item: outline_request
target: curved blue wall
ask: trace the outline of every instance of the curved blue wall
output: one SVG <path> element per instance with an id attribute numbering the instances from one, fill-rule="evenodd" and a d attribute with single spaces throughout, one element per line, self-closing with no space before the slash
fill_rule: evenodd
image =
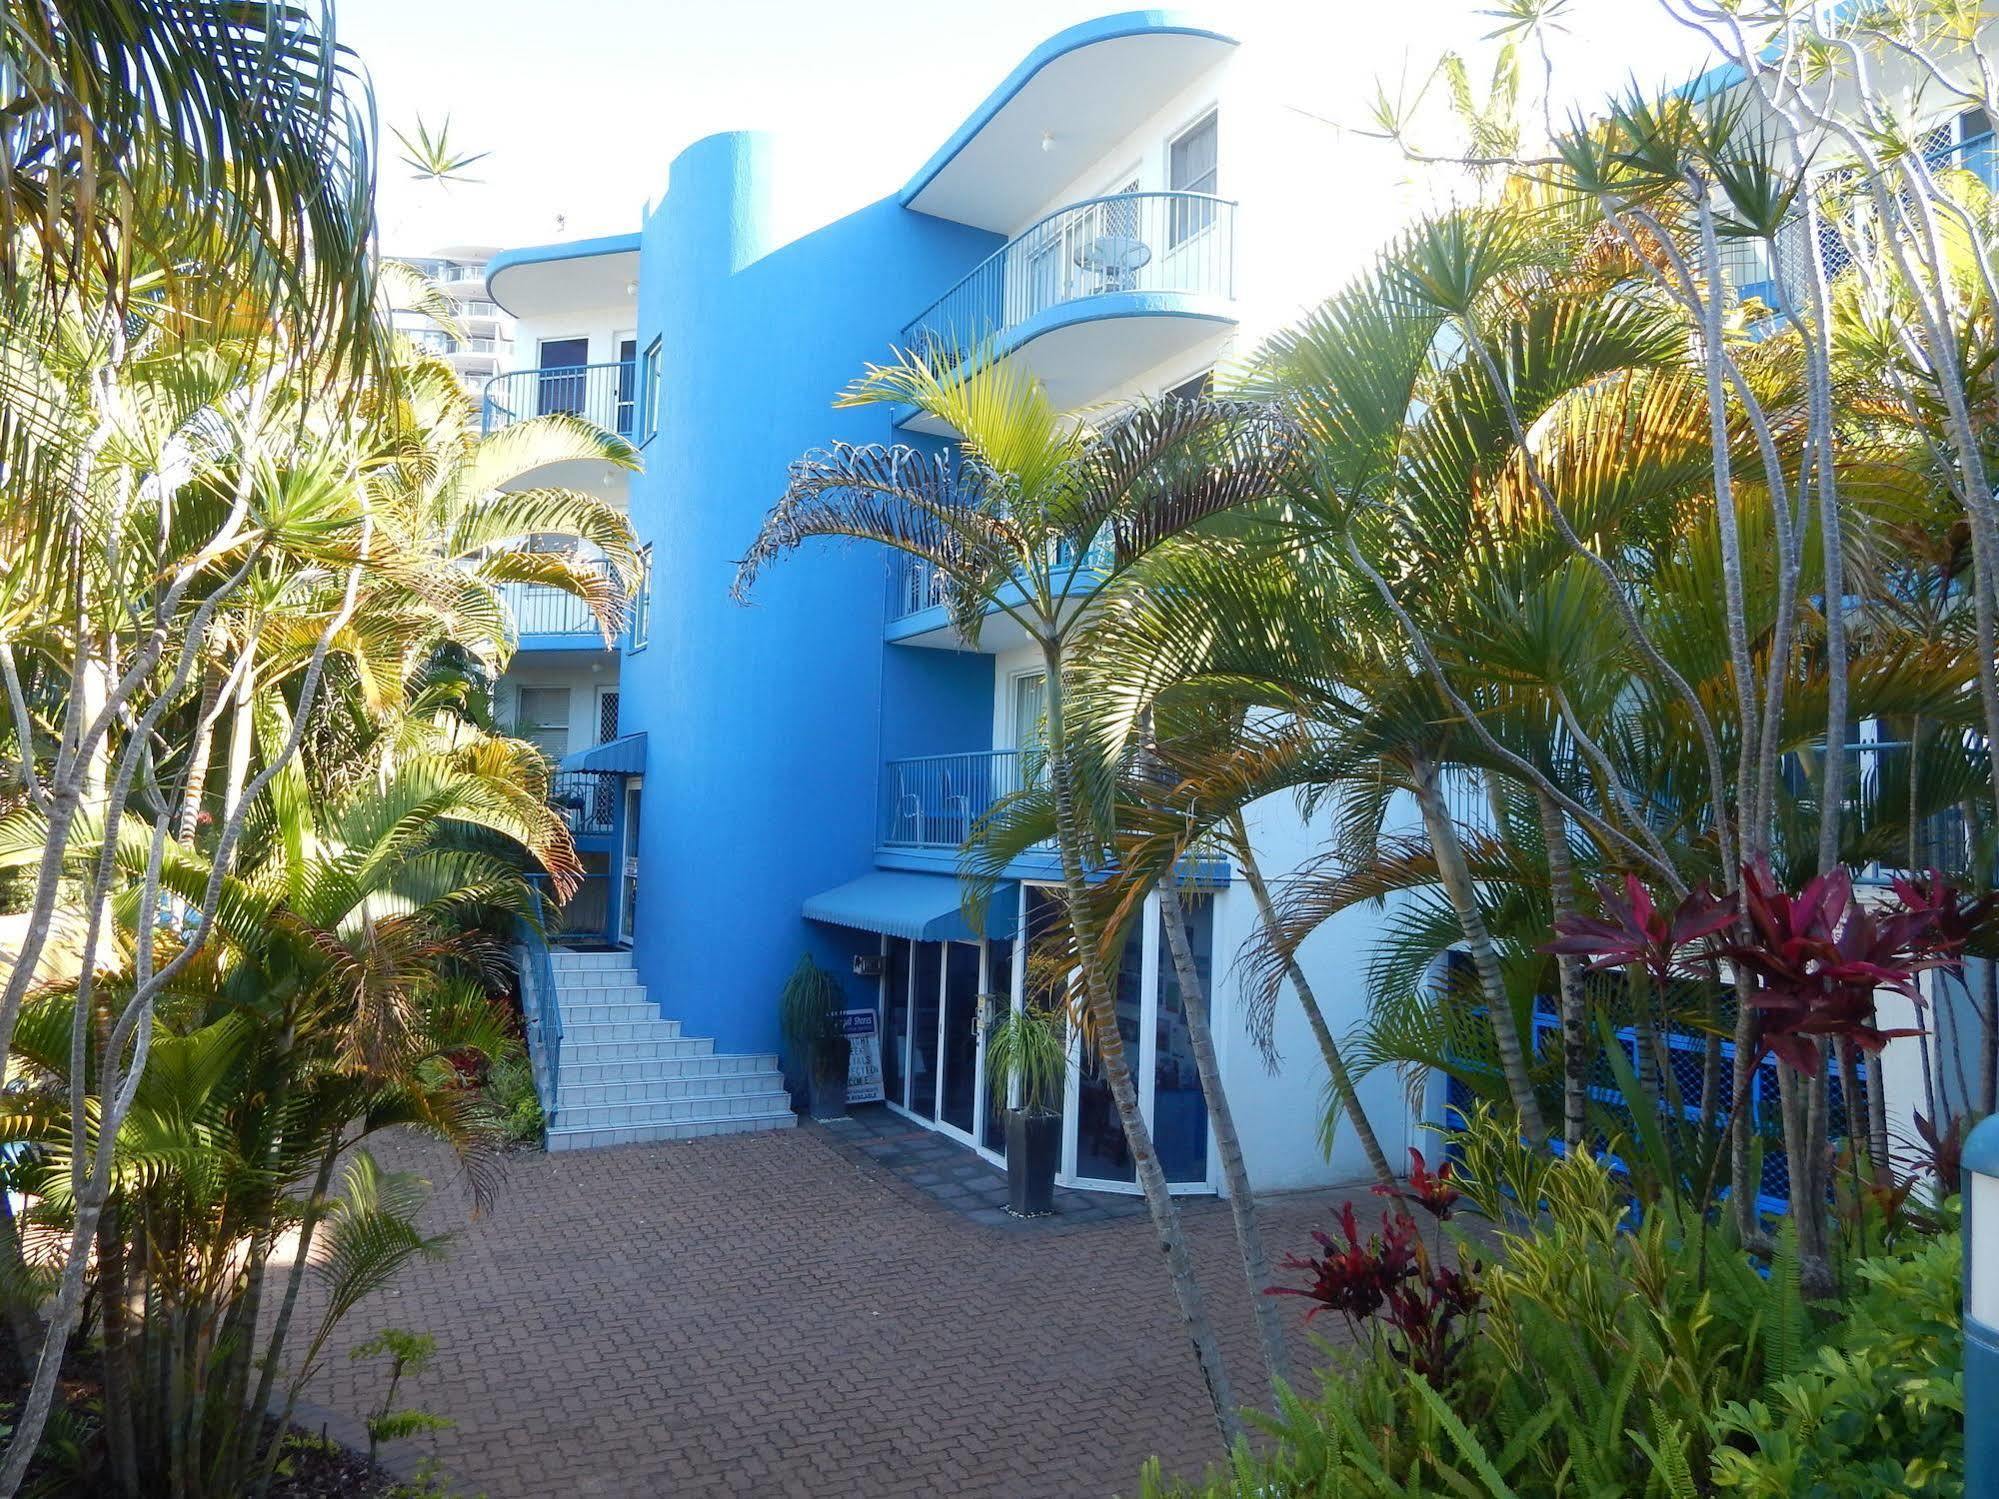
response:
<path id="1" fill-rule="evenodd" d="M 802 948 L 837 966 L 875 941 L 803 922 L 800 902 L 871 867 L 883 731 L 902 753 L 920 724 L 941 749 L 984 747 L 989 733 L 989 658 L 945 656 L 893 678 L 936 678 L 950 687 L 929 704 L 883 699 L 885 581 L 882 552 L 866 546 L 812 548 L 773 567 L 746 609 L 727 597 L 733 570 L 800 453 L 833 441 L 895 441 L 885 408 L 834 412 L 830 400 L 868 361 L 884 358 L 899 327 L 993 247 L 994 236 L 876 202 L 792 240 L 782 239 L 774 142 L 762 133 L 735 133 L 699 140 L 673 162 L 668 190 L 641 233 L 640 347 L 661 338 L 659 429 L 631 491 L 634 526 L 654 546 L 650 643 L 622 663 L 621 731 L 648 733 L 634 946 L 641 975 L 664 1011 L 726 1050 L 776 1050 L 775 996 Z M 872 982 L 854 997 L 872 1003 Z"/>

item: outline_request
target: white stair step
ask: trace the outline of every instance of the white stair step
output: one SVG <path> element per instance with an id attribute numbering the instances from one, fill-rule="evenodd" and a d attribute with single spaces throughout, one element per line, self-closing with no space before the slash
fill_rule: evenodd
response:
<path id="1" fill-rule="evenodd" d="M 614 1061 L 705 1057 L 713 1054 L 713 1038 L 665 1037 L 649 1036 L 645 1039 L 616 1041 L 603 1038 L 579 1040 L 566 1034 L 561 1045 L 560 1064 L 565 1069 L 574 1063 L 600 1063 Z"/>
<path id="2" fill-rule="evenodd" d="M 557 1120 L 561 1127 L 578 1129 L 619 1128 L 639 1125 L 767 1115 L 790 1107 L 790 1098 L 785 1092 L 726 1094 L 703 1093 L 679 1098 L 649 1098 L 639 1102 L 585 1104 L 579 1105 L 558 1096 Z"/>
<path id="3" fill-rule="evenodd" d="M 714 1054 L 692 1057 L 648 1058 L 621 1056 L 608 1060 L 574 1060 L 566 1049 L 560 1059 L 559 1074 L 563 1088 L 607 1082 L 628 1083 L 675 1080 L 686 1078 L 777 1073 L 777 1058 L 770 1054 Z"/>
<path id="4" fill-rule="evenodd" d="M 566 1006 L 572 1003 L 641 1004 L 656 1008 L 642 984 L 613 982 L 619 975 L 590 974 L 576 981 L 558 978 L 556 987 L 562 1003 Z"/>
<path id="5" fill-rule="evenodd" d="M 600 1024 L 663 1025 L 672 1027 L 677 1034 L 679 1021 L 663 1018 L 652 1004 L 613 1004 L 599 1003 L 573 1004 L 566 998 L 561 1002 L 560 1011 L 566 1030 L 570 1024 Z"/>
<path id="6" fill-rule="evenodd" d="M 748 1073 L 633 1082 L 563 1083 L 558 1098 L 560 1114 L 567 1116 L 573 1111 L 602 1107 L 623 1107 L 692 1100 L 755 1097 L 773 1098 L 785 1092 L 781 1075 L 773 1073 Z"/>
<path id="7" fill-rule="evenodd" d="M 718 1135 L 795 1128 L 798 1117 L 787 1108 L 781 1112 L 760 1115 L 606 1128 L 553 1129 L 547 1136 L 547 1149 L 551 1151 L 597 1148 L 629 1144 L 685 1140 Z"/>
<path id="8" fill-rule="evenodd" d="M 573 1040 L 578 1044 L 605 1043 L 632 1044 L 680 1039 L 678 1021 L 662 1021 L 656 1017 L 645 1020 L 597 1022 L 587 1016 L 579 1020 L 564 1014 L 562 1028 L 565 1045 Z"/>

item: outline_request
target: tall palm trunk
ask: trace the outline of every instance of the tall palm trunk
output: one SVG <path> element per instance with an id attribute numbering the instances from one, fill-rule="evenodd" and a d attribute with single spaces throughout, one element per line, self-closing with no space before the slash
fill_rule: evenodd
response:
<path id="1" fill-rule="evenodd" d="M 1480 983 L 1501 1068 L 1522 1132 L 1535 1141 L 1545 1140 L 1547 1134 L 1495 947 L 1480 910 L 1475 887 L 1440 788 L 1438 766 L 1426 756 L 1418 755 L 1411 759 L 1412 780 L 1442 882 L 1457 919 Z"/>
<path id="2" fill-rule="evenodd" d="M 1081 855 L 1083 840 L 1075 800 L 1064 718 L 1063 662 L 1058 641 L 1045 637 L 1042 648 L 1045 675 L 1046 765 L 1055 806 L 1059 850 L 1066 900 L 1086 1003 L 1095 1032 L 1098 1055 L 1164 1258 L 1185 1331 L 1191 1343 L 1225 1447 L 1232 1448 L 1242 1436 L 1241 1422 L 1218 1340 L 1194 1270 L 1182 1222 L 1142 1114 L 1118 1022 L 1114 998 L 1097 955 L 1099 933 Z"/>
<path id="3" fill-rule="evenodd" d="M 1378 1182 L 1394 1189 L 1399 1184 L 1359 1097 L 1353 1079 L 1311 986 L 1295 954 L 1286 953 L 1286 971 L 1313 1033 L 1344 1116 L 1350 1120 Z M 1256 857 L 1243 816 L 1237 811 L 1228 818 L 1227 830 L 1232 852 L 1251 891 L 1262 924 L 1274 944 L 1278 940 L 1279 924 L 1274 905 Z"/>
<path id="4" fill-rule="evenodd" d="M 1570 954 L 1557 955 L 1564 1070 L 1563 1136 L 1566 1147 L 1574 1151 L 1582 1146 L 1586 1128 L 1588 1048 L 1586 1000 L 1581 964 Z M 1574 872 L 1564 812 L 1551 796 L 1538 789 L 1536 794 L 1550 877 L 1551 905 L 1557 926 L 1576 914 Z"/>
<path id="5" fill-rule="evenodd" d="M 1288 1383 L 1289 1369 L 1282 1324 L 1274 1298 L 1268 1294 L 1272 1284 L 1270 1262 L 1263 1241 L 1249 1176 L 1223 1083 L 1214 1046 L 1207 994 L 1193 957 L 1183 904 L 1171 870 L 1159 885 L 1162 922 L 1178 985 L 1192 1050 L 1227 1194 L 1273 1398 L 1280 1400 Z"/>

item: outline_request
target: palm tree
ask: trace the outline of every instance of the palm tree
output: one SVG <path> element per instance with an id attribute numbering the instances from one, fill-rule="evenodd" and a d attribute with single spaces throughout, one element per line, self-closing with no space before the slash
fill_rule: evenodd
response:
<path id="1" fill-rule="evenodd" d="M 1253 405 L 1199 401 L 1135 405 L 1094 418 L 1064 415 L 1019 365 L 977 358 L 947 365 L 912 353 L 888 366 L 871 368 L 841 398 L 846 405 L 908 402 L 961 435 L 956 455 L 933 457 L 905 448 L 839 446 L 794 462 L 787 488 L 739 566 L 734 590 L 742 598 L 776 559 L 817 537 L 855 537 L 900 550 L 935 572 L 959 635 L 975 645 L 988 614 L 1005 615 L 1039 648 L 1046 679 L 1044 761 L 1081 988 L 1077 1017 L 1096 1048 L 1224 1441 L 1232 1446 L 1240 1430 L 1233 1396 L 1187 1249 L 1184 1231 L 1140 1107 L 1116 1014 L 1090 883 L 1091 818 L 1085 803 L 1105 788 L 1079 782 L 1067 716 L 1070 645 L 1080 624 L 1115 581 L 1155 546 L 1211 515 L 1264 498 L 1276 485 L 1282 459 L 1265 409 Z"/>
<path id="2" fill-rule="evenodd" d="M 327 1281 L 327 1308 L 284 1387 L 286 1418 L 337 1317 L 408 1258 L 435 1249 L 410 1223 L 409 1190 L 350 1163 L 347 1190 L 331 1195 L 340 1156 L 382 1128 L 410 1124 L 451 1142 L 481 1193 L 499 1129 L 455 1078 L 466 1055 L 500 1058 L 517 1049 L 483 990 L 505 947 L 489 923 L 531 907 L 521 854 L 563 885 L 580 871 L 563 821 L 546 806 L 546 767 L 530 746 L 438 721 L 427 744 L 405 724 L 385 762 L 380 741 L 354 746 L 360 762 L 329 783 L 292 761 L 259 802 L 238 872 L 226 875 L 207 943 L 161 1011 L 158 1034 L 113 1147 L 114 1195 L 97 1232 L 99 1303 L 105 1310 L 106 1437 L 119 1490 L 240 1496 L 272 1471 L 283 1436 L 266 1441 L 263 1426 L 307 1275 Z M 79 981 L 47 985 L 24 1012 L 16 1052 L 25 1080 L 10 1092 L 10 1185 L 35 1200 L 31 1220 L 66 1229 L 72 1215 L 71 1038 Z M 116 903 L 128 954 L 153 916 L 141 897 L 152 846 L 151 827 L 133 818 L 116 843 L 128 883 Z M 159 864 L 160 887 L 194 904 L 211 879 L 211 849 L 171 844 Z M 5 863 L 38 854 L 36 818 L 18 813 L 4 824 Z M 131 993 L 138 977 L 129 962 L 98 977 L 98 1003 Z M 288 1226 L 299 1232 L 288 1266 L 273 1257 Z"/>

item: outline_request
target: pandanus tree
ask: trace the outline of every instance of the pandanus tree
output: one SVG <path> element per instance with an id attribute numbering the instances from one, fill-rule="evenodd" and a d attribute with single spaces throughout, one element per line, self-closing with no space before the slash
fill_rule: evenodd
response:
<path id="1" fill-rule="evenodd" d="M 1122 576 L 1157 546 L 1210 516 L 1266 498 L 1282 469 L 1282 441 L 1265 408 L 1249 403 L 1167 400 L 1096 413 L 1064 414 L 1019 363 L 976 357 L 957 363 L 914 352 L 865 374 L 842 397 L 843 404 L 909 403 L 959 435 L 954 452 L 934 456 L 903 447 L 838 447 L 802 457 L 738 569 L 735 592 L 742 598 L 777 559 L 818 538 L 854 538 L 899 550 L 937 577 L 955 629 L 975 645 L 989 616 L 1012 620 L 1038 649 L 1046 676 L 1044 763 L 1077 968 L 1074 1015 L 1097 1052 L 1168 1267 L 1178 1305 L 1226 1442 L 1240 1433 L 1234 1399 L 1192 1266 L 1183 1228 L 1147 1127 L 1117 1021 L 1112 976 L 1101 961 L 1097 909 L 1089 894 L 1092 821 L 1085 804 L 1109 792 L 1100 780 L 1082 781 L 1072 754 L 1067 695 L 1076 632 Z"/>

